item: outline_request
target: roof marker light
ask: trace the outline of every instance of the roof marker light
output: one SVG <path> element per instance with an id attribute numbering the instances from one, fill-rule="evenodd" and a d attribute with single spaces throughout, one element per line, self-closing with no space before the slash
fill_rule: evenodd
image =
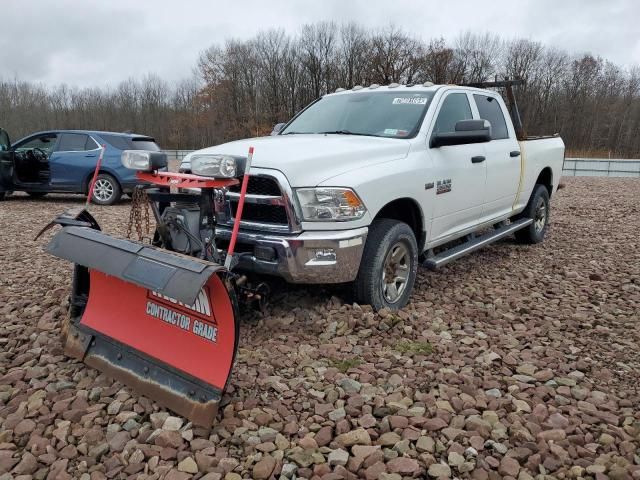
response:
<path id="1" fill-rule="evenodd" d="M 353 87 L 352 90 L 355 91 L 363 89 L 363 86 L 359 85 L 357 85 Z"/>
<path id="2" fill-rule="evenodd" d="M 340 87 L 336 89 L 335 92 L 336 93 L 342 92 L 345 91 L 345 88 Z"/>
<path id="3" fill-rule="evenodd" d="M 388 87 L 389 88 L 395 88 L 400 86 L 399 84 L 394 82 L 394 83 L 389 84 Z"/>
<path id="4" fill-rule="evenodd" d="M 432 82 L 427 82 L 423 83 L 423 86 L 426 87 L 430 87 L 434 86 L 434 83 Z"/>
<path id="5" fill-rule="evenodd" d="M 369 89 L 375 89 L 380 87 L 380 85 L 376 83 L 369 85 Z"/>

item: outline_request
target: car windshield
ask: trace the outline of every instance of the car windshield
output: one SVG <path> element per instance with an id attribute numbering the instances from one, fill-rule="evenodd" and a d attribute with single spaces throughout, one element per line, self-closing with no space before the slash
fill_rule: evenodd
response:
<path id="1" fill-rule="evenodd" d="M 433 92 L 394 92 L 362 92 L 325 96 L 310 106 L 291 122 L 280 134 L 284 135 L 301 134 L 329 134 L 362 135 L 395 138 L 409 138 L 416 135 L 426 110 L 433 96 Z"/>

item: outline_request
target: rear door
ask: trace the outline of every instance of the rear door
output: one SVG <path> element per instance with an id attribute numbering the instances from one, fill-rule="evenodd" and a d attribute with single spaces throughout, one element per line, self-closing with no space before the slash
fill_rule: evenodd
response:
<path id="1" fill-rule="evenodd" d="M 50 158 L 51 178 L 51 185 L 54 189 L 80 192 L 83 188 L 83 183 L 95 167 L 99 154 L 100 148 L 96 141 L 88 134 L 80 133 L 61 133 L 60 138 L 55 151 Z"/>
<path id="2" fill-rule="evenodd" d="M 473 93 L 473 99 L 478 112 L 479 118 L 487 120 L 491 123 L 492 140 L 484 145 L 486 154 L 487 184 L 481 221 L 483 223 L 510 213 L 516 198 L 520 180 L 521 165 L 520 148 L 511 123 L 506 121 L 507 112 L 502 101 L 496 96 Z"/>
<path id="3" fill-rule="evenodd" d="M 482 210 L 482 204 L 485 192 L 486 170 L 486 161 L 474 162 L 472 158 L 485 156 L 484 143 L 444 146 L 428 149 L 433 162 L 434 181 L 425 186 L 433 189 L 434 207 L 430 242 L 444 241 L 458 232 L 474 226 L 478 223 Z M 454 91 L 448 93 L 440 103 L 432 131 L 428 138 L 435 132 L 454 132 L 457 121 L 473 119 L 470 99 L 465 91 Z"/>
<path id="4" fill-rule="evenodd" d="M 0 128 L 0 195 L 7 191 L 11 191 L 13 188 L 13 155 L 11 149 L 11 145 L 9 137 L 6 131 Z"/>

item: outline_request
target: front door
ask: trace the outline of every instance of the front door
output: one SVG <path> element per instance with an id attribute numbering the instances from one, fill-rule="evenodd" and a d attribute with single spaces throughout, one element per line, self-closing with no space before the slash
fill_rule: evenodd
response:
<path id="1" fill-rule="evenodd" d="M 3 197 L 5 192 L 13 190 L 13 154 L 11 150 L 11 145 L 9 137 L 6 131 L 0 128 L 0 197 Z"/>
<path id="2" fill-rule="evenodd" d="M 472 144 L 444 146 L 428 149 L 433 162 L 433 178 L 434 204 L 430 243 L 445 241 L 458 232 L 477 225 L 481 214 L 486 180 L 486 162 L 480 160 L 485 156 L 484 144 Z M 454 132 L 457 121 L 472 119 L 473 116 L 468 95 L 464 92 L 452 91 L 441 101 L 432 133 Z"/>
<path id="3" fill-rule="evenodd" d="M 77 133 L 61 133 L 56 149 L 50 158 L 51 174 L 51 184 L 54 189 L 59 190 L 82 191 L 84 182 L 88 175 L 92 172 L 95 167 L 100 150 L 98 145 L 89 134 Z"/>

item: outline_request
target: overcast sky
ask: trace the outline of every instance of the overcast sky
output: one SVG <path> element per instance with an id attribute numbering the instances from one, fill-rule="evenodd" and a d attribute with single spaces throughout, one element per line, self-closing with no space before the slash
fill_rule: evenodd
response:
<path id="1" fill-rule="evenodd" d="M 295 34 L 303 24 L 326 20 L 339 22 L 355 21 L 367 27 L 382 28 L 391 23 L 422 39 L 444 36 L 449 41 L 465 30 L 496 33 L 506 38 L 523 37 L 559 47 L 574 53 L 590 52 L 625 66 L 640 64 L 640 0 L 412 0 L 230 0 L 224 1 L 200 0 L 0 0 L 0 77 L 6 79 L 16 78 L 50 84 L 66 83 L 79 86 L 103 86 L 152 72 L 172 81 L 189 76 L 201 50 L 231 37 L 248 38 L 261 29 L 280 28 Z"/>

